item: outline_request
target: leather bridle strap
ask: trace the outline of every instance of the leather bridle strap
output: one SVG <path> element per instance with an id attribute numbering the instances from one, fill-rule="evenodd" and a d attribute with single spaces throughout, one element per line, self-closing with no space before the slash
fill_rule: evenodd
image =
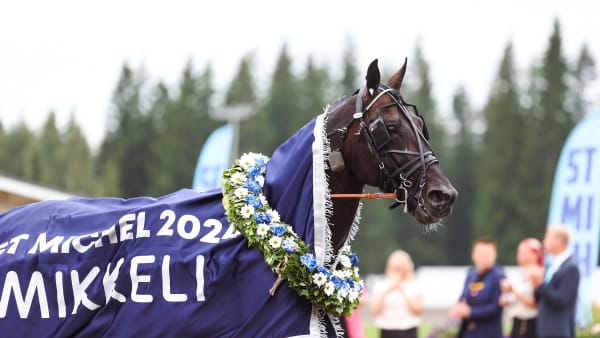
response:
<path id="1" fill-rule="evenodd" d="M 427 142 L 417 128 L 404 104 L 400 101 L 392 94 L 393 89 L 383 85 L 379 88 L 382 89 L 364 110 L 362 99 L 367 88 L 362 88 L 358 91 L 353 120 L 350 124 L 356 120 L 360 120 L 360 132 L 365 134 L 370 151 L 374 155 L 380 170 L 380 185 L 384 188 L 386 180 L 395 190 L 397 203 L 392 206 L 393 207 L 403 203 L 405 212 L 407 212 L 408 190 L 412 185 L 409 179 L 419 168 L 421 171 L 418 189 L 414 197 L 422 208 L 424 204 L 423 193 L 426 180 L 426 173 L 428 168 L 433 164 L 439 162 L 431 150 L 425 154 L 423 142 Z M 412 130 L 417 138 L 418 152 L 402 150 L 387 149 L 388 147 L 384 145 L 382 149 L 378 149 L 377 144 L 372 133 L 369 129 L 366 119 L 366 114 L 383 95 L 387 95 L 395 102 L 392 104 L 398 107 L 409 122 Z M 393 154 L 418 156 L 404 165 L 399 165 L 394 157 L 390 156 L 392 162 L 396 165 L 397 169 L 390 174 L 382 158 Z M 396 181 L 399 177 L 400 182 Z"/>

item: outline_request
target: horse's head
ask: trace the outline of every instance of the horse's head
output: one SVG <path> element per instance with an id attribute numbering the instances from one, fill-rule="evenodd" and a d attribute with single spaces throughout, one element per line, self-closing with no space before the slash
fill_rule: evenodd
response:
<path id="1" fill-rule="evenodd" d="M 339 174 L 351 175 L 361 183 L 379 187 L 383 192 L 394 193 L 397 201 L 396 205 L 403 205 L 405 212 L 410 212 L 420 224 L 438 223 L 440 219 L 448 215 L 457 196 L 457 192 L 443 172 L 429 142 L 429 137 L 425 121 L 414 106 L 405 102 L 399 91 L 406 69 L 406 60 L 399 71 L 392 76 L 387 84 L 380 83 L 380 72 L 375 59 L 368 68 L 366 79 L 366 85 L 334 109 L 330 115 L 327 129 L 331 144 L 330 169 L 334 175 Z"/>

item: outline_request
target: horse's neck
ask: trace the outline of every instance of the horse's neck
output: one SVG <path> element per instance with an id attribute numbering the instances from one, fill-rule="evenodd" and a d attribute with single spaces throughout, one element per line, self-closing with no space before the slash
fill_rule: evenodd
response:
<path id="1" fill-rule="evenodd" d="M 357 198 L 332 198 L 333 212 L 329 221 L 329 225 L 332 233 L 332 243 L 335 253 L 342 247 L 350 232 L 360 200 Z M 331 193 L 362 193 L 364 186 L 350 173 L 346 170 L 336 174 L 331 174 L 329 181 Z"/>

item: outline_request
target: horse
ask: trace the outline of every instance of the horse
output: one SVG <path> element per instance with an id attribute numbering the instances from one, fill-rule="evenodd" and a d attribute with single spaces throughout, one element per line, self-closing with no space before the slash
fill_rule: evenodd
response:
<path id="1" fill-rule="evenodd" d="M 225 196 L 230 196 L 224 185 L 223 191 L 200 192 L 184 189 L 159 198 L 141 197 L 131 199 L 78 197 L 62 201 L 47 201 L 19 207 L 0 215 L 0 327 L 5 334 L 26 337 L 70 337 L 74 336 L 125 337 L 149 336 L 164 337 L 198 336 L 207 337 L 301 337 L 340 336 L 337 314 L 327 313 L 301 295 L 266 262 L 268 254 L 249 246 L 251 234 L 240 235 L 239 225 L 229 221 L 225 214 L 235 208 Z M 381 83 L 376 59 L 367 68 L 365 87 L 327 108 L 277 148 L 267 163 L 261 156 L 264 174 L 261 180 L 253 181 L 260 193 L 258 198 L 245 197 L 247 211 L 251 205 L 269 205 L 269 220 L 285 222 L 290 226 L 274 223 L 273 227 L 294 234 L 306 243 L 313 261 L 285 262 L 290 265 L 324 268 L 338 264 L 357 227 L 360 208 L 360 195 L 365 185 L 378 187 L 423 224 L 435 223 L 450 213 L 457 193 L 443 173 L 429 143 L 425 122 L 416 109 L 405 102 L 399 91 L 406 69 L 406 61 L 385 85 Z M 349 194 L 350 198 L 335 198 L 340 194 Z"/>

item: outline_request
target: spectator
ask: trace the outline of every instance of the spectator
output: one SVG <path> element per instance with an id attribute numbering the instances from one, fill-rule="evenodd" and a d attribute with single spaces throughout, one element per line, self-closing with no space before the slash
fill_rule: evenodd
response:
<path id="1" fill-rule="evenodd" d="M 498 301 L 501 295 L 500 280 L 504 278 L 504 274 L 501 268 L 495 264 L 497 256 L 496 242 L 487 238 L 480 238 L 474 242 L 472 249 L 472 259 L 474 266 L 468 272 L 463 291 L 458 303 L 451 307 L 449 314 L 452 318 L 461 319 L 458 338 L 502 338 L 502 308 Z"/>
<path id="2" fill-rule="evenodd" d="M 520 268 L 519 276 L 513 280 L 501 280 L 501 286 L 503 293 L 500 299 L 500 305 L 505 306 L 509 315 L 513 320 L 510 338 L 536 338 L 536 328 L 537 306 L 534 295 L 534 287 L 531 279 L 533 274 L 537 273 L 543 265 L 543 251 L 541 242 L 534 238 L 528 238 L 520 241 L 517 252 L 517 262 Z"/>
<path id="3" fill-rule="evenodd" d="M 569 239 L 569 230 L 564 226 L 551 226 L 547 228 L 543 243 L 546 250 L 552 257 L 550 264 L 548 264 L 543 279 L 541 271 L 533 276 L 532 281 L 535 288 L 535 296 L 538 306 L 537 333 L 540 338 L 550 338 L 575 337 L 575 312 L 580 274 L 577 264 L 568 249 Z"/>
<path id="4" fill-rule="evenodd" d="M 374 289 L 371 309 L 375 317 L 375 325 L 380 329 L 382 338 L 417 338 L 417 331 L 422 320 L 423 308 L 424 310 L 422 295 L 418 287 L 414 278 L 414 265 L 409 254 L 402 250 L 398 250 L 391 253 L 387 261 L 385 273 L 385 280 Z"/>

